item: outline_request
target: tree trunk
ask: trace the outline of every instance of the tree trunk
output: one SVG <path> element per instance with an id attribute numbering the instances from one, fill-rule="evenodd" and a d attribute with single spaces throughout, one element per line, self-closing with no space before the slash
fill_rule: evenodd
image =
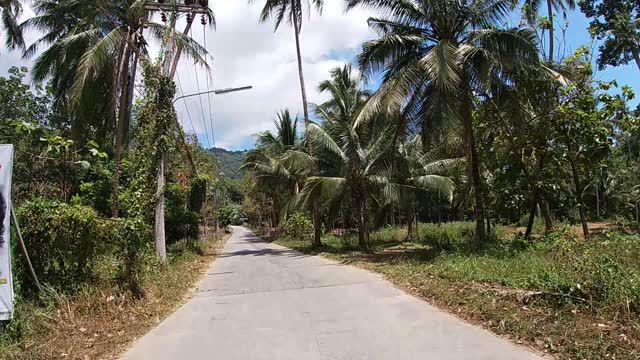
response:
<path id="1" fill-rule="evenodd" d="M 119 78 L 117 82 L 118 86 L 115 90 L 120 92 L 120 101 L 116 118 L 114 162 L 114 172 L 112 202 L 112 217 L 117 218 L 119 215 L 119 186 L 120 170 L 122 151 L 122 139 L 125 115 L 127 111 L 127 84 L 129 68 L 128 67 L 131 54 L 131 50 L 126 39 L 123 43 L 124 48 L 122 52 L 123 54 L 119 67 L 118 74 Z"/>
<path id="2" fill-rule="evenodd" d="M 552 0 L 547 0 L 547 5 L 549 24 L 549 55 L 548 53 L 549 62 L 551 63 L 553 62 L 554 54 L 554 22 L 553 7 Z"/>
<path id="3" fill-rule="evenodd" d="M 578 207 L 580 219 L 582 225 L 584 238 L 586 238 L 589 236 L 589 232 L 586 217 L 582 194 L 582 189 L 578 172 L 577 167 L 571 153 L 569 156 L 569 160 L 573 177 L 576 192 L 575 196 L 578 203 Z"/>
<path id="4" fill-rule="evenodd" d="M 471 92 L 466 82 L 468 77 L 463 76 L 462 118 L 467 146 L 467 158 L 469 162 L 471 175 L 475 198 L 474 211 L 474 215 L 476 222 L 475 242 L 477 246 L 484 241 L 485 236 L 484 219 L 484 207 L 482 185 L 479 172 L 479 164 L 473 129 L 472 106 Z"/>
<path id="5" fill-rule="evenodd" d="M 553 231 L 553 222 L 550 213 L 549 201 L 544 200 L 542 206 L 542 214 L 544 218 L 545 224 L 545 234 L 547 234 Z"/>
<path id="6" fill-rule="evenodd" d="M 365 250 L 365 251 L 370 249 L 368 229 L 367 228 L 367 222 L 366 203 L 363 197 L 360 196 L 355 199 L 355 203 L 357 204 L 358 230 L 358 234 L 359 244 L 360 249 Z"/>
<path id="7" fill-rule="evenodd" d="M 579 174 L 575 160 L 571 137 L 569 131 L 566 127 L 563 129 L 565 144 L 568 154 L 567 158 L 570 166 L 573 178 L 575 189 L 575 199 L 578 205 L 579 215 L 583 230 L 583 234 L 586 239 L 589 235 L 589 232 L 586 218 L 585 209 L 583 202 L 583 197 L 582 195 L 583 189 L 581 185 Z"/>
<path id="8" fill-rule="evenodd" d="M 109 118 L 105 120 L 103 124 L 104 138 L 107 139 L 107 134 L 114 135 L 117 124 L 117 119 L 118 89 L 120 88 L 121 68 L 123 53 L 124 49 L 127 44 L 126 39 L 123 37 L 114 62 L 112 71 L 111 96 L 111 100 Z"/>
<path id="9" fill-rule="evenodd" d="M 632 55 L 637 66 L 640 71 L 640 57 L 637 48 L 633 48 L 631 49 Z"/>
<path id="10" fill-rule="evenodd" d="M 128 80 L 127 97 L 127 106 L 123 128 L 122 142 L 123 146 L 124 152 L 128 151 L 130 141 L 129 132 L 131 121 L 132 114 L 133 110 L 133 104 L 135 84 L 136 72 L 137 74 L 138 59 L 137 55 L 134 54 L 133 64 L 132 65 Z"/>
<path id="11" fill-rule="evenodd" d="M 322 224 L 321 215 L 317 203 L 314 203 L 313 210 L 312 208 L 313 214 L 314 232 L 314 236 L 312 242 L 312 247 L 318 247 L 322 246 L 321 237 L 322 233 Z"/>
<path id="12" fill-rule="evenodd" d="M 178 46 L 177 50 L 176 55 L 173 60 L 169 71 L 169 78 L 173 79 L 175 75 L 177 68 L 179 60 L 181 56 L 183 50 L 183 46 Z M 188 21 L 183 32 L 184 35 L 187 35 L 189 32 L 195 19 L 195 14 L 191 13 L 190 21 Z"/>
<path id="13" fill-rule="evenodd" d="M 526 230 L 524 235 L 525 239 L 530 239 L 534 223 L 536 210 L 537 208 L 537 202 L 534 197 L 530 211 L 529 217 Z"/>
<path id="14" fill-rule="evenodd" d="M 599 178 L 597 182 L 596 180 L 595 192 L 596 200 L 596 214 L 598 221 L 600 218 L 600 198 L 599 189 L 600 183 Z"/>
<path id="15" fill-rule="evenodd" d="M 305 125 L 305 129 L 310 124 L 310 120 L 308 110 L 308 105 L 305 85 L 301 52 L 300 43 L 300 25 L 296 16 L 295 15 L 295 1 L 291 1 L 291 15 L 293 20 L 295 39 L 297 59 L 298 69 L 303 107 Z M 317 201 L 314 201 L 312 205 L 313 220 L 314 226 L 314 237 L 312 241 L 312 247 L 321 246 L 321 239 L 322 231 L 321 216 L 319 210 Z M 309 156 L 311 154 L 311 146 L 309 142 L 307 142 Z"/>
<path id="16" fill-rule="evenodd" d="M 413 238 L 414 233 L 413 224 L 413 218 L 411 210 L 409 210 L 407 214 L 407 228 L 408 226 L 407 235 L 405 241 L 407 241 Z"/>
<path id="17" fill-rule="evenodd" d="M 486 216 L 487 231 L 487 235 L 491 235 L 491 220 L 489 215 Z"/>

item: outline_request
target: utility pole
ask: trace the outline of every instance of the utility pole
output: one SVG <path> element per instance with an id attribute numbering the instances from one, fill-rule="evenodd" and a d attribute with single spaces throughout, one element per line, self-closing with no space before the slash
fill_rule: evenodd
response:
<path id="1" fill-rule="evenodd" d="M 170 23 L 171 29 L 165 47 L 162 68 L 162 75 L 168 77 L 172 78 L 176 70 L 172 71 L 172 67 L 176 66 L 181 52 L 181 49 L 176 52 L 175 36 L 176 36 L 175 30 L 176 20 L 179 14 L 184 13 L 188 13 L 187 32 L 191 25 L 195 13 L 208 14 L 208 1 L 204 0 L 192 1 L 194 0 L 186 0 L 171 4 L 165 4 L 165 0 L 158 0 L 145 3 L 145 10 L 151 12 L 158 11 L 162 12 L 163 20 L 166 19 L 165 11 L 171 13 L 171 19 Z M 165 198 L 164 194 L 165 182 L 165 153 L 160 151 L 158 162 L 155 216 L 154 231 L 154 238 L 156 254 L 162 261 L 166 260 L 165 216 Z"/>

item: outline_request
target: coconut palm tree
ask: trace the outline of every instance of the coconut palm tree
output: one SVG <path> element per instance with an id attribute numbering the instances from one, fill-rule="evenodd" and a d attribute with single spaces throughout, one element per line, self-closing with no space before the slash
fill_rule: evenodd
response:
<path id="1" fill-rule="evenodd" d="M 45 34 L 25 50 L 25 57 L 33 56 L 42 46 L 50 46 L 35 59 L 32 74 L 34 81 L 51 80 L 54 85 L 56 103 L 65 105 L 72 109 L 71 131 L 77 136 L 84 133 L 87 128 L 97 130 L 97 139 L 106 143 L 110 133 L 114 135 L 114 180 L 113 215 L 117 217 L 119 210 L 119 179 L 120 161 L 129 124 L 137 62 L 144 60 L 149 63 L 143 27 L 149 28 L 148 36 L 161 41 L 175 24 L 166 25 L 145 21 L 145 0 L 94 1 L 84 0 L 39 0 L 33 5 L 36 16 L 25 21 L 21 27 L 38 29 Z M 174 39 L 185 55 L 206 66 L 205 56 L 208 51 L 184 34 L 178 32 Z"/>
<path id="2" fill-rule="evenodd" d="M 271 193 L 273 208 L 271 212 L 273 223 L 277 224 L 278 209 L 282 209 L 292 196 L 299 192 L 300 185 L 308 170 L 309 166 L 296 167 L 294 164 L 300 163 L 291 154 L 304 151 L 302 140 L 298 134 L 298 118 L 293 118 L 288 109 L 280 111 L 274 121 L 277 132 L 267 131 L 257 134 L 256 148 L 248 152 L 244 162 L 242 168 L 250 171 L 254 179 L 253 185 L 264 190 L 285 190 Z"/>
<path id="3" fill-rule="evenodd" d="M 5 43 L 8 49 L 24 48 L 24 42 L 22 30 L 19 25 L 17 19 L 22 13 L 22 6 L 19 0 L 0 0 L 0 24 L 6 35 Z"/>
<path id="4" fill-rule="evenodd" d="M 260 21 L 265 22 L 271 19 L 275 20 L 274 29 L 276 32 L 284 20 L 293 26 L 294 31 L 298 69 L 305 125 L 306 127 L 310 122 L 307 97 L 305 84 L 300 43 L 300 35 L 302 26 L 304 7 L 310 8 L 311 3 L 320 14 L 323 7 L 323 0 L 266 0 L 265 4 L 261 12 Z M 313 211 L 314 232 L 313 245 L 318 247 L 321 243 L 321 223 L 320 214 L 317 206 L 313 206 Z M 248 0 L 252 3 L 256 0 Z"/>
<path id="5" fill-rule="evenodd" d="M 566 20 L 566 13 L 567 9 L 573 10 L 576 6 L 576 0 L 546 0 L 547 12 L 547 24 L 549 33 L 548 38 L 549 45 L 548 52 L 548 61 L 552 63 L 554 55 L 554 10 L 557 12 L 562 12 Z M 525 0 L 523 10 L 524 16 L 529 25 L 536 26 L 537 18 L 541 11 L 541 7 L 543 3 L 541 0 Z"/>
<path id="6" fill-rule="evenodd" d="M 448 121 L 460 121 L 463 128 L 469 174 L 474 188 L 476 228 L 476 242 L 482 241 L 485 233 L 483 192 L 473 127 L 474 94 L 494 80 L 508 78 L 514 68 L 538 65 L 538 53 L 535 34 L 530 30 L 522 28 L 502 29 L 494 25 L 505 19 L 511 7 L 511 0 L 348 0 L 348 9 L 363 5 L 383 12 L 383 18 L 369 18 L 369 26 L 379 34 L 379 38 L 365 43 L 358 59 L 360 70 L 366 75 L 383 71 L 383 84 L 367 104 L 360 115 L 361 121 L 381 113 L 398 112 L 411 115 L 406 118 L 423 127 L 437 119 Z M 401 126 L 407 127 L 407 120 Z"/>
<path id="7" fill-rule="evenodd" d="M 369 97 L 369 93 L 361 89 L 360 81 L 353 76 L 351 65 L 331 70 L 331 79 L 321 83 L 319 87 L 321 92 L 328 92 L 331 96 L 328 101 L 316 107 L 316 113 L 323 121 L 323 126 L 313 123 L 309 124 L 307 131 L 316 163 L 317 175 L 309 178 L 306 182 L 300 197 L 301 201 L 320 200 L 326 203 L 328 209 L 339 208 L 338 204 L 348 201 L 353 205 L 358 227 L 359 246 L 364 249 L 369 249 L 369 228 L 368 219 L 371 208 L 371 202 L 397 202 L 419 187 L 394 181 L 389 165 L 389 154 L 395 128 L 375 121 L 357 122 L 358 117 Z M 449 193 L 452 189 L 450 180 L 431 174 L 418 174 L 410 180 L 415 184 L 430 189 L 438 189 Z"/>

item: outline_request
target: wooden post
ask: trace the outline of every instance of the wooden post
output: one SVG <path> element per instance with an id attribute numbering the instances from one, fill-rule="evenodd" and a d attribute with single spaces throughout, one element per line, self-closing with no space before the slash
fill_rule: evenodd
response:
<path id="1" fill-rule="evenodd" d="M 11 219 L 14 226 L 16 230 L 16 234 L 22 250 L 23 254 L 24 255 L 31 275 L 37 287 L 39 292 L 43 291 L 31 262 L 30 258 L 23 239 L 20 228 L 18 224 L 16 216 L 12 205 L 11 210 Z"/>

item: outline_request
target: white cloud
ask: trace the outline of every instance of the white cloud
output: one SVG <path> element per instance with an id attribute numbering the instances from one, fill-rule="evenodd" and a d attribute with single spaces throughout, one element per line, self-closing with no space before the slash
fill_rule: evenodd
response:
<path id="1" fill-rule="evenodd" d="M 213 2 L 217 22 L 217 31 L 207 28 L 207 47 L 212 56 L 212 82 L 210 89 L 252 85 L 253 90 L 210 97 L 216 146 L 237 149 L 251 145 L 252 134 L 271 128 L 273 119 L 280 109 L 288 108 L 294 113 L 302 114 L 302 109 L 294 37 L 291 26 L 284 24 L 274 34 L 272 22 L 261 24 L 258 19 L 264 0 L 256 1 L 250 6 L 246 0 L 226 0 Z M 301 37 L 304 72 L 309 102 L 313 103 L 323 101 L 315 86 L 327 77 L 330 69 L 351 60 L 349 54 L 357 54 L 363 41 L 371 37 L 366 21 L 369 15 L 365 11 L 357 9 L 344 14 L 344 0 L 325 0 L 324 10 L 321 16 L 312 11 L 312 15 L 304 20 Z M 210 138 L 212 133 L 210 124 L 208 98 L 191 98 L 186 101 L 196 131 L 202 144 L 207 145 L 207 137 L 204 130 L 203 111 Z M 207 89 L 205 69 L 196 68 L 189 60 L 183 59 L 178 70 L 184 93 L 188 94 L 197 93 L 196 72 L 199 76 L 201 92 Z M 18 55 L 2 49 L 0 53 L 0 73 L 4 74 L 9 66 L 20 63 Z M 181 100 L 176 106 L 179 118 L 187 132 L 192 132 L 192 126 L 184 104 Z M 204 32 L 198 18 L 194 23 L 192 35 L 200 44 L 204 42 Z"/>
<path id="2" fill-rule="evenodd" d="M 302 114 L 302 109 L 293 30 L 285 23 L 277 32 L 273 33 L 273 23 L 259 24 L 258 19 L 263 1 L 249 6 L 246 1 L 216 1 L 214 7 L 217 19 L 217 31 L 207 33 L 207 46 L 214 58 L 213 75 L 215 88 L 253 85 L 253 90 L 211 97 L 217 146 L 236 148 L 245 146 L 256 132 L 272 128 L 272 121 L 277 111 L 288 107 L 292 112 Z M 322 101 L 315 86 L 327 77 L 330 69 L 352 59 L 340 58 L 334 54 L 356 53 L 362 43 L 371 36 L 366 23 L 368 16 L 364 11 L 357 10 L 344 14 L 344 0 L 326 0 L 322 16 L 312 13 L 311 17 L 304 20 L 301 38 L 304 73 L 309 102 Z M 183 61 L 179 69 L 179 73 L 185 93 L 197 92 L 194 69 L 188 61 Z M 202 117 L 199 100 L 195 98 L 187 102 L 198 133 L 202 132 Z M 186 130 L 191 129 L 183 104 L 177 108 Z M 199 41 L 203 40 L 202 28 L 198 22 L 192 35 Z M 205 115 L 208 119 L 208 101 L 203 97 Z M 200 70 L 201 80 L 201 91 L 204 87 L 204 70 Z M 206 144 L 206 136 L 200 136 L 200 141 Z"/>

